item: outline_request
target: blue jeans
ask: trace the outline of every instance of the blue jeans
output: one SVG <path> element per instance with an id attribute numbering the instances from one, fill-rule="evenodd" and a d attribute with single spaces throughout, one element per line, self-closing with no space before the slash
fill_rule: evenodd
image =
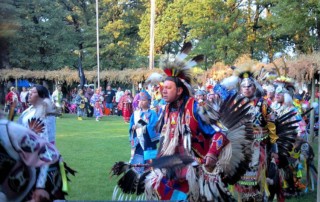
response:
<path id="1" fill-rule="evenodd" d="M 106 103 L 106 108 L 109 108 L 111 111 L 113 108 L 113 103 Z"/>

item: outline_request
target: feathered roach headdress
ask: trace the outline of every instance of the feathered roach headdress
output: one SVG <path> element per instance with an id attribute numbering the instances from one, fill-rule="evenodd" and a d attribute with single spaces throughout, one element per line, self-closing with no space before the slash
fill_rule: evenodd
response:
<path id="1" fill-rule="evenodd" d="M 163 70 L 167 77 L 169 77 L 178 78 L 188 90 L 189 95 L 193 95 L 193 90 L 191 86 L 193 78 L 191 68 L 200 62 L 204 61 L 204 56 L 202 55 L 198 55 L 193 58 L 187 62 L 183 60 L 188 56 L 188 53 L 192 50 L 192 45 L 189 41 L 183 45 L 183 46 L 180 52 L 177 56 L 173 58 L 168 55 L 163 56 L 160 61 L 160 68 L 163 69 Z"/>
<path id="2" fill-rule="evenodd" d="M 261 73 L 256 71 L 255 63 L 253 62 L 249 62 L 251 63 L 246 63 L 238 66 L 236 67 L 232 66 L 232 69 L 234 69 L 234 73 L 233 76 L 227 78 L 222 81 L 221 84 L 223 86 L 229 90 L 231 90 L 242 85 L 246 85 L 246 86 L 250 85 L 254 85 L 256 88 L 256 94 L 260 95 L 264 92 L 262 87 L 258 81 L 257 82 L 257 78 L 259 75 Z"/>
<path id="3" fill-rule="evenodd" d="M 235 68 L 234 72 L 234 76 L 235 75 L 239 77 L 239 84 L 241 85 L 254 84 L 256 83 L 256 79 L 254 79 L 258 76 L 257 73 L 254 68 L 256 68 L 255 67 L 253 63 L 248 63 L 250 64 L 244 64 L 239 66 Z"/>

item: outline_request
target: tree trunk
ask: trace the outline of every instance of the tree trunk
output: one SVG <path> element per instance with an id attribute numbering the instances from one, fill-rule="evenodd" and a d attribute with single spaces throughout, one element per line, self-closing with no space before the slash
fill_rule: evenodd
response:
<path id="1" fill-rule="evenodd" d="M 6 38 L 0 38 L 0 59 L 1 57 L 0 62 L 0 69 L 4 69 L 9 67 L 9 49 L 8 45 L 9 45 L 7 40 L 4 39 Z"/>

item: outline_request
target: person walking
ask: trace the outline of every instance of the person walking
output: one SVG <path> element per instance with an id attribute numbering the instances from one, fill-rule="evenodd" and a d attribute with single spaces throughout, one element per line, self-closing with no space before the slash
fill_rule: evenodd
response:
<path id="1" fill-rule="evenodd" d="M 62 115 L 62 102 L 63 96 L 62 89 L 61 85 L 57 85 L 56 89 L 53 93 L 51 97 L 52 100 L 54 104 L 57 109 L 57 111 L 59 115 L 60 118 Z"/>
<path id="2" fill-rule="evenodd" d="M 143 182 L 144 187 L 139 183 L 135 183 L 129 184 L 134 173 L 124 169 L 124 175 L 118 183 L 119 187 L 126 193 L 130 194 L 136 192 L 140 195 L 143 190 L 147 200 L 198 201 L 232 201 L 232 197 L 227 187 L 230 184 L 235 183 L 244 172 L 249 163 L 250 155 L 251 136 L 250 129 L 252 125 L 248 122 L 251 116 L 246 114 L 248 108 L 247 103 L 241 103 L 235 102 L 234 97 L 230 97 L 227 101 L 223 102 L 220 100 L 210 103 L 205 102 L 200 106 L 193 96 L 192 83 L 193 79 L 190 67 L 196 64 L 204 56 L 197 56 L 187 63 L 181 59 L 188 54 L 184 51 L 174 59 L 166 56 L 160 63 L 163 70 L 167 76 L 164 81 L 163 85 L 162 96 L 166 103 L 163 110 L 160 115 L 156 126 L 156 130 L 160 135 L 159 148 L 155 158 L 152 161 L 151 168 L 141 175 L 139 174 L 137 182 Z M 118 172 L 123 167 L 116 164 L 113 168 L 114 173 L 118 174 Z M 191 44 L 187 43 L 182 50 L 191 50 L 191 47 L 187 48 L 186 45 Z M 134 187 L 130 190 L 125 188 Z"/>
<path id="3" fill-rule="evenodd" d="M 29 93 L 29 99 L 30 107 L 23 112 L 18 119 L 17 123 L 31 130 L 39 137 L 44 141 L 50 142 L 51 144 L 55 145 L 56 135 L 56 117 L 57 113 L 53 103 L 49 98 L 49 92 L 44 86 L 40 85 L 36 85 L 32 87 Z M 56 160 L 55 164 L 45 164 L 37 169 L 37 175 L 36 180 L 34 183 L 32 198 L 36 199 L 43 198 L 48 200 L 51 199 L 64 199 L 65 194 L 62 190 L 63 182 L 61 181 L 52 181 L 47 179 L 54 179 L 57 175 L 61 177 L 61 173 L 59 163 L 60 159 L 58 162 Z M 48 152 L 53 152 L 50 147 Z M 32 137 L 29 141 L 33 140 Z M 56 156 L 57 159 L 60 156 Z M 32 150 L 37 148 L 33 148 Z"/>
<path id="4" fill-rule="evenodd" d="M 113 112 L 113 105 L 115 101 L 116 95 L 113 89 L 112 89 L 110 85 L 108 85 L 105 93 L 105 99 L 106 105 L 105 107 L 109 110 L 111 115 L 115 114 Z"/>
<path id="5" fill-rule="evenodd" d="M 122 111 L 117 108 L 119 107 L 117 107 L 119 103 L 120 99 L 124 94 L 124 91 L 122 91 L 121 87 L 118 87 L 117 91 L 115 95 L 115 103 L 116 101 L 115 105 L 116 104 L 115 108 L 117 109 L 117 115 L 120 116 L 122 115 Z"/>
<path id="6" fill-rule="evenodd" d="M 16 92 L 16 88 L 12 86 L 11 88 L 10 86 L 10 91 L 8 93 L 5 98 L 6 104 L 9 110 L 8 119 L 12 121 L 14 120 L 14 117 L 17 111 L 17 109 L 16 108 L 19 101 L 19 98 Z"/>
<path id="7" fill-rule="evenodd" d="M 94 93 L 93 89 L 89 86 L 87 86 L 85 90 L 85 96 L 87 100 L 86 105 L 86 109 L 87 117 L 93 117 L 94 109 L 92 105 L 90 104 L 91 98 L 92 97 Z"/>
<path id="8" fill-rule="evenodd" d="M 118 104 L 118 109 L 122 111 L 123 118 L 126 123 L 129 123 L 131 115 L 133 111 L 132 102 L 133 102 L 133 98 L 130 90 L 125 90 L 125 91 L 124 95 L 120 98 L 120 100 Z"/>
<path id="9" fill-rule="evenodd" d="M 96 121 L 100 121 L 100 120 L 103 115 L 103 105 L 102 103 L 104 98 L 103 97 L 101 93 L 100 89 L 96 89 L 95 92 L 91 98 L 90 103 L 90 104 L 93 108 L 94 110 L 94 114 L 96 118 Z"/>
<path id="10" fill-rule="evenodd" d="M 75 98 L 75 102 L 77 106 L 77 112 L 78 120 L 81 121 L 82 121 L 85 114 L 85 103 L 87 102 L 86 98 L 87 99 L 83 94 L 83 90 L 79 88 L 77 96 Z"/>
<path id="11" fill-rule="evenodd" d="M 28 108 L 27 102 L 26 98 L 28 94 L 27 88 L 26 87 L 22 87 L 22 92 L 20 94 L 20 101 L 22 105 L 22 112 Z"/>

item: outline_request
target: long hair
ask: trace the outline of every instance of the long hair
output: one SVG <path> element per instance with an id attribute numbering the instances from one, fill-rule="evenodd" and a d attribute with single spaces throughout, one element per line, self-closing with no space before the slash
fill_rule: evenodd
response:
<path id="1" fill-rule="evenodd" d="M 49 98 L 49 92 L 47 88 L 41 85 L 35 84 L 37 85 L 32 86 L 36 88 L 37 92 L 39 97 L 43 99 L 48 98 Z"/>
<path id="2" fill-rule="evenodd" d="M 54 105 L 50 99 L 49 94 L 49 92 L 47 88 L 41 85 L 37 85 L 39 84 L 33 86 L 36 88 L 39 98 L 43 99 L 42 100 L 41 104 L 37 106 L 36 107 L 36 116 L 40 117 L 44 117 L 50 114 L 54 115 L 58 114 L 56 112 L 56 108 L 55 110 Z"/>
<path id="3" fill-rule="evenodd" d="M 168 77 L 164 80 L 167 81 L 171 81 L 175 83 L 177 88 L 181 87 L 183 90 L 182 95 L 181 93 L 181 97 L 190 96 L 191 96 L 188 89 L 178 77 Z"/>

